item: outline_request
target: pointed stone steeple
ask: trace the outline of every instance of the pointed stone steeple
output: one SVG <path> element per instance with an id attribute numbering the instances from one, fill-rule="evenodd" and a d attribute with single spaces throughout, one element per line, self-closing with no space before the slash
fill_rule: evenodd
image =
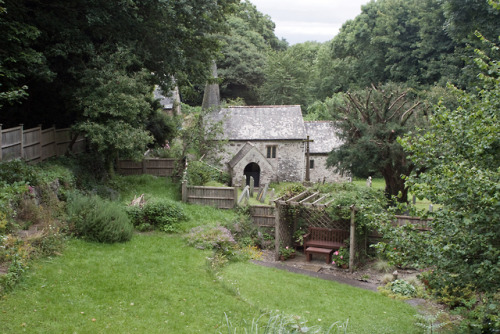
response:
<path id="1" fill-rule="evenodd" d="M 202 105 L 202 110 L 207 110 L 211 109 L 214 110 L 220 108 L 220 93 L 218 81 L 217 68 L 215 61 L 212 61 L 212 78 L 209 79 L 205 87 L 203 100 Z"/>

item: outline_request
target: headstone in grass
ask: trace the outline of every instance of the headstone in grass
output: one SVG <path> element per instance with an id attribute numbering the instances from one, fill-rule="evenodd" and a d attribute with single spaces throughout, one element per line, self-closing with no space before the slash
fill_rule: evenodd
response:
<path id="1" fill-rule="evenodd" d="M 250 178 L 250 188 L 249 190 L 250 194 L 249 192 L 250 197 L 254 198 L 253 197 L 254 193 L 254 179 L 251 175 Z"/>
<path id="2" fill-rule="evenodd" d="M 243 190 L 238 200 L 238 205 L 245 199 L 248 204 L 249 194 L 249 187 L 247 184 Z"/>
<path id="3" fill-rule="evenodd" d="M 262 192 L 261 198 L 259 199 L 261 203 L 264 203 L 265 201 L 268 189 L 268 184 L 265 184 L 265 185 Z"/>
<path id="4" fill-rule="evenodd" d="M 367 179 L 366 183 L 367 187 L 372 187 L 372 179 L 370 175 Z"/>
<path id="5" fill-rule="evenodd" d="M 247 187 L 246 182 L 246 175 L 243 175 L 242 177 L 240 186 L 242 190 L 246 187 Z"/>
<path id="6" fill-rule="evenodd" d="M 261 187 L 260 187 L 258 192 L 256 198 L 258 201 L 262 201 L 261 200 L 263 193 L 264 188 L 263 188 L 261 184 Z"/>
<path id="7" fill-rule="evenodd" d="M 272 188 L 269 194 L 269 199 L 270 201 L 274 200 L 275 196 L 275 190 L 276 189 Z"/>

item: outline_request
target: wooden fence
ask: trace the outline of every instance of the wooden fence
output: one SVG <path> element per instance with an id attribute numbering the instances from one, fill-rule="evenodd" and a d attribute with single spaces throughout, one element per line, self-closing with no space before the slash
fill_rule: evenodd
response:
<path id="1" fill-rule="evenodd" d="M 186 180 L 182 184 L 182 201 L 188 203 L 212 206 L 221 209 L 231 209 L 235 207 L 237 203 L 238 191 L 238 187 L 212 187 L 192 186 L 188 186 Z"/>
<path id="2" fill-rule="evenodd" d="M 39 162 L 54 156 L 64 155 L 67 151 L 72 141 L 70 128 L 58 129 L 54 127 L 42 130 L 41 126 L 25 130 L 23 125 L 14 128 L 4 129 L 0 126 L 0 161 L 9 161 L 14 159 L 21 158 L 30 162 Z M 83 136 L 79 136 L 74 142 L 72 148 L 72 153 L 80 153 L 86 151 L 86 141 Z"/>
<path id="3" fill-rule="evenodd" d="M 275 227 L 276 219 L 275 214 L 275 210 L 274 206 L 250 206 L 250 213 L 253 223 L 258 226 L 265 227 Z"/>
<path id="4" fill-rule="evenodd" d="M 157 158 L 159 159 L 145 159 L 140 162 L 138 162 L 131 160 L 118 160 L 117 167 L 117 173 L 124 175 L 136 175 L 147 174 L 164 177 L 165 176 L 172 176 L 174 172 L 175 167 L 178 161 L 177 159 Z"/>
<path id="5" fill-rule="evenodd" d="M 429 225 L 427 224 L 433 219 L 424 219 L 419 217 L 405 216 L 397 215 L 395 216 L 396 220 L 393 224 L 395 226 L 401 226 L 410 224 L 414 225 L 416 229 L 422 231 L 426 231 L 430 229 Z"/>

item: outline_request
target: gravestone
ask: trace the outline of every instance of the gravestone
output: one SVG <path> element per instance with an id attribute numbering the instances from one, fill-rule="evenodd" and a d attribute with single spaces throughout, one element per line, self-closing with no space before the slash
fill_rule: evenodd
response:
<path id="1" fill-rule="evenodd" d="M 367 187 L 372 187 L 372 179 L 370 175 L 367 179 L 366 183 Z"/>
<path id="2" fill-rule="evenodd" d="M 265 201 L 266 196 L 268 189 L 268 184 L 265 184 L 265 185 L 262 192 L 260 199 L 258 197 L 258 200 L 262 203 L 266 202 Z"/>
<path id="3" fill-rule="evenodd" d="M 270 201 L 272 201 L 275 197 L 275 192 L 274 188 L 272 188 L 269 194 Z"/>
<path id="4" fill-rule="evenodd" d="M 238 200 L 238 206 L 245 198 L 245 204 L 248 204 L 249 198 L 249 186 L 245 186 L 245 187 L 242 192 Z"/>
<path id="5" fill-rule="evenodd" d="M 249 193 L 250 197 L 252 197 L 253 199 L 254 191 L 254 179 L 251 175 L 250 178 L 250 186 Z"/>

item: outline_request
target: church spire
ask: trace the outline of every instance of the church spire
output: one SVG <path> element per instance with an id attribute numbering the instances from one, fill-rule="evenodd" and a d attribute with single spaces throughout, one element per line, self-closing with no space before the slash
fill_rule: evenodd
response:
<path id="1" fill-rule="evenodd" d="M 212 61 L 212 76 L 207 82 L 205 87 L 202 105 L 202 110 L 215 109 L 220 109 L 220 94 L 218 81 L 217 68 L 215 61 Z"/>

